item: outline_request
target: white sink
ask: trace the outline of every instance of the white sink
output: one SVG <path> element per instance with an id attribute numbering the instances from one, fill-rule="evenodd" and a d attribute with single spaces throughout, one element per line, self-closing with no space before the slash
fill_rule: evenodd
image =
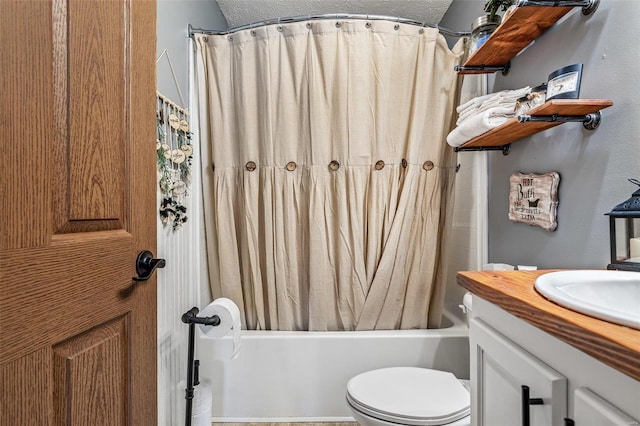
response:
<path id="1" fill-rule="evenodd" d="M 535 287 L 538 292 L 548 299 L 566 308 L 597 318 L 610 322 L 631 327 L 640 330 L 640 272 L 615 271 L 607 270 L 582 270 L 578 271 L 565 271 L 549 273 L 536 278 Z"/>

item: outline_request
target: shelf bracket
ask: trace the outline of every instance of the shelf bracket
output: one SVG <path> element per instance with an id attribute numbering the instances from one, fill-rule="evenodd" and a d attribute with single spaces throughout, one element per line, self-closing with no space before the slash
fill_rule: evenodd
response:
<path id="1" fill-rule="evenodd" d="M 527 6 L 552 7 L 582 7 L 582 11 L 583 15 L 589 15 L 595 12 L 599 5 L 600 0 L 563 0 L 559 1 L 555 0 L 519 0 L 516 7 Z"/>
<path id="2" fill-rule="evenodd" d="M 502 151 L 502 154 L 506 156 L 510 153 L 511 144 L 507 144 L 502 146 L 490 146 L 482 147 L 484 146 L 474 147 L 455 147 L 454 150 L 456 152 L 462 152 L 485 151 Z"/>
<path id="3" fill-rule="evenodd" d="M 517 118 L 519 123 L 532 122 L 557 122 L 561 123 L 572 122 L 582 122 L 585 129 L 590 130 L 595 130 L 600 125 L 601 119 L 601 111 L 596 112 L 583 115 L 573 116 L 556 114 L 550 115 L 534 115 L 534 116 L 525 114 L 519 115 Z"/>
<path id="4" fill-rule="evenodd" d="M 472 71 L 470 72 L 478 71 L 476 72 L 491 73 L 501 71 L 502 75 L 507 75 L 509 71 L 511 66 L 510 61 L 506 64 L 501 66 L 476 65 L 456 65 L 454 69 L 457 72 Z"/>

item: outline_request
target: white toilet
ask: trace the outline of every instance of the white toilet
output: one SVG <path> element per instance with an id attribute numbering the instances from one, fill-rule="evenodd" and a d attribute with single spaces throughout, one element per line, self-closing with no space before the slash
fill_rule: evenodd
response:
<path id="1" fill-rule="evenodd" d="M 414 367 L 392 367 L 369 371 L 354 377 L 348 382 L 346 399 L 355 419 L 363 426 L 396 426 L 401 425 L 424 426 L 470 426 L 470 388 L 468 380 L 459 380 L 452 373 L 438 370 Z M 468 313 L 471 307 L 471 295 L 465 295 L 463 312 Z"/>
<path id="2" fill-rule="evenodd" d="M 414 367 L 391 367 L 365 372 L 351 379 L 347 385 L 347 402 L 356 420 L 363 426 L 402 425 L 427 426 L 466 426 L 470 426 L 470 398 L 468 382 L 456 378 L 452 373 L 436 370 Z"/>

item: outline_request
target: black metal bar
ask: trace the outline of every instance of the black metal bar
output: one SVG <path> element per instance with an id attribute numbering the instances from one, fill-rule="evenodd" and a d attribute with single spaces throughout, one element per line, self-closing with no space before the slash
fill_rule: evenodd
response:
<path id="1" fill-rule="evenodd" d="M 531 122 L 557 122 L 561 123 L 572 122 L 582 122 L 586 130 L 594 130 L 599 126 L 601 119 L 601 115 L 600 110 L 596 112 L 583 115 L 562 115 L 558 114 L 546 115 L 533 115 L 523 114 L 516 116 L 519 123 Z"/>
<path id="2" fill-rule="evenodd" d="M 190 319 L 196 317 L 199 311 L 197 307 L 194 307 L 190 309 L 190 310 L 183 314 L 181 318 L 182 322 L 189 324 L 190 323 Z"/>
<path id="3" fill-rule="evenodd" d="M 215 315 L 214 316 L 208 317 L 193 317 L 189 319 L 189 323 L 205 325 L 210 326 L 217 326 L 220 324 L 220 320 L 219 316 Z"/>
<path id="4" fill-rule="evenodd" d="M 552 7 L 591 7 L 594 1 L 590 0 L 519 0 L 517 4 L 518 7 L 525 6 Z"/>
<path id="5" fill-rule="evenodd" d="M 616 255 L 616 239 L 615 218 L 611 216 L 609 218 L 610 224 L 609 222 L 610 228 L 609 226 L 610 238 L 610 254 L 611 264 L 613 264 L 617 262 Z"/>
<path id="6" fill-rule="evenodd" d="M 575 426 L 575 421 L 569 418 L 564 418 L 564 426 Z"/>
<path id="7" fill-rule="evenodd" d="M 456 65 L 453 69 L 457 72 L 464 71 L 472 71 L 487 72 L 487 73 L 500 71 L 505 72 L 510 68 L 510 64 L 506 64 L 499 66 L 477 65 Z"/>
<path id="8" fill-rule="evenodd" d="M 529 386 L 521 385 L 521 400 L 522 422 L 522 426 L 530 426 L 529 390 Z"/>
<path id="9" fill-rule="evenodd" d="M 193 375 L 194 353 L 194 341 L 195 323 L 189 323 L 188 357 L 187 368 L 187 385 L 185 391 L 186 408 L 185 409 L 185 426 L 191 426 L 192 411 L 192 407 L 194 394 Z"/>
<path id="10" fill-rule="evenodd" d="M 518 122 L 524 123 L 525 122 L 588 122 L 593 121 L 594 118 L 592 114 L 572 116 L 568 115 L 553 114 L 551 115 L 533 115 L 523 114 L 518 116 Z"/>
<path id="11" fill-rule="evenodd" d="M 453 148 L 455 152 L 464 152 L 485 151 L 502 151 L 503 155 L 507 155 L 510 153 L 510 149 L 511 145 L 507 144 L 502 146 L 482 146 L 466 147 L 462 146 Z"/>
<path id="12" fill-rule="evenodd" d="M 522 384 L 521 389 L 521 394 L 522 416 L 522 426 L 530 426 L 530 405 L 543 405 L 544 403 L 543 398 L 530 398 L 530 390 L 528 386 Z"/>
<path id="13" fill-rule="evenodd" d="M 199 369 L 200 361 L 194 359 L 195 335 L 195 324 L 199 324 L 211 326 L 217 326 L 221 323 L 218 315 L 214 315 L 210 317 L 198 317 L 199 309 L 194 307 L 182 315 L 181 321 L 189 325 L 187 372 L 187 380 L 185 392 L 186 407 L 185 408 L 185 426 L 191 426 L 192 411 L 195 386 L 199 385 Z"/>

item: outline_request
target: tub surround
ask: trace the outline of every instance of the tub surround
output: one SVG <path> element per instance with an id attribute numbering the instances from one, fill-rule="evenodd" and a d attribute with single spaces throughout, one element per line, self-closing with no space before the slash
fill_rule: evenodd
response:
<path id="1" fill-rule="evenodd" d="M 563 341 L 609 366 L 635 379 L 640 381 L 640 331 L 593 318 L 562 307 L 547 300 L 535 291 L 534 284 L 537 277 L 554 270 L 543 270 L 539 271 L 466 271 L 457 273 L 458 283 L 470 292 L 551 335 Z"/>
<path id="2" fill-rule="evenodd" d="M 360 373 L 381 368 L 400 366 L 430 368 L 452 372 L 457 378 L 469 378 L 469 355 L 468 332 L 466 324 L 452 313 L 445 312 L 446 328 L 422 330 L 400 330 L 313 332 L 297 331 L 241 331 L 241 347 L 237 359 L 231 359 L 233 344 L 231 335 L 216 340 L 200 334 L 196 345 L 200 367 L 200 378 L 212 382 L 212 411 L 215 422 L 335 422 L 354 421 L 344 397 L 348 381 Z"/>

